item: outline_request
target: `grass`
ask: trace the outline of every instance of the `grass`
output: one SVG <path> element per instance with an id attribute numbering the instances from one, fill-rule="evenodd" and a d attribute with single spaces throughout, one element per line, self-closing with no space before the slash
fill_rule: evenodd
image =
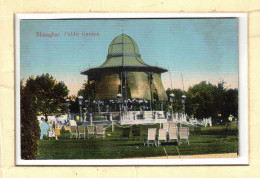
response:
<path id="1" fill-rule="evenodd" d="M 110 159 L 131 158 L 146 157 L 165 156 L 164 147 L 169 156 L 178 155 L 177 146 L 181 155 L 215 154 L 220 153 L 234 153 L 238 152 L 238 139 L 236 126 L 231 125 L 227 131 L 225 126 L 202 127 L 200 133 L 193 134 L 193 128 L 190 128 L 190 146 L 184 140 L 179 147 L 176 142 L 162 143 L 162 145 L 157 147 L 153 146 L 148 147 L 143 146 L 144 141 L 147 137 L 147 128 L 155 127 L 159 129 L 159 125 L 155 125 L 153 126 L 141 126 L 141 136 L 139 140 L 138 139 L 134 140 L 130 137 L 130 139 L 126 138 L 121 138 L 122 128 L 116 126 L 114 132 L 111 131 L 111 127 L 106 130 L 106 138 L 74 139 L 69 139 L 69 133 L 62 133 L 58 140 L 39 140 L 38 143 L 39 146 L 37 159 Z"/>

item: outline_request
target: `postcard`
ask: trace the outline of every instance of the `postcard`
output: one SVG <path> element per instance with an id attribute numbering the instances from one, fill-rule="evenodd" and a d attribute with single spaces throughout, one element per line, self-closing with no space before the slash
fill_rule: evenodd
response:
<path id="1" fill-rule="evenodd" d="M 16 14 L 16 158 L 16 165 L 221 165 L 248 164 L 248 132 L 247 29 L 247 14 L 171 14 L 152 14 L 148 13 L 132 14 Z"/>

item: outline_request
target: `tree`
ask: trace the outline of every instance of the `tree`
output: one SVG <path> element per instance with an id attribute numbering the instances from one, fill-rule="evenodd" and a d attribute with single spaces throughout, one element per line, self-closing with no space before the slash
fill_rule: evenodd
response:
<path id="1" fill-rule="evenodd" d="M 235 116 L 236 117 L 238 117 L 238 89 L 230 89 L 228 90 L 227 91 L 227 99 L 226 97 L 227 103 L 227 108 L 229 108 L 229 114 L 231 114 Z"/>
<path id="2" fill-rule="evenodd" d="M 85 80 L 85 83 L 84 83 L 82 88 L 78 91 L 78 95 L 76 97 L 74 101 L 74 103 L 72 103 L 71 108 L 74 112 L 79 112 L 78 96 L 83 96 L 84 100 L 88 100 L 89 102 L 89 111 L 92 111 L 92 107 L 94 107 L 92 103 L 95 99 L 95 81 L 91 81 L 87 82 Z"/>
<path id="3" fill-rule="evenodd" d="M 183 105 L 181 99 L 181 98 L 184 93 L 185 92 L 180 89 L 170 89 L 168 88 L 166 92 L 166 93 L 168 97 L 168 99 L 170 94 L 174 94 L 173 106 L 173 110 L 174 114 L 176 112 L 180 113 L 183 112 Z M 168 104 L 168 108 L 171 105 L 170 102 L 167 102 L 166 107 Z"/>
<path id="4" fill-rule="evenodd" d="M 213 120 L 218 118 L 220 114 L 222 119 L 226 120 L 230 114 L 231 114 L 237 117 L 238 111 L 238 90 L 236 89 L 229 89 L 229 90 L 224 87 L 225 82 L 224 81 L 220 81 L 217 85 L 213 85 L 210 83 L 206 83 L 208 82 L 204 81 L 189 88 L 189 89 L 186 95 L 187 95 L 186 110 L 189 115 L 194 115 L 194 117 L 202 119 L 208 117 L 212 117 Z"/>
<path id="5" fill-rule="evenodd" d="M 78 96 L 74 95 L 70 95 L 72 96 L 69 96 L 70 101 L 70 105 L 69 109 L 70 107 L 70 112 L 73 113 L 79 113 L 80 111 L 79 106 L 80 108 L 78 100 Z"/>
<path id="6" fill-rule="evenodd" d="M 190 103 L 196 105 L 197 107 L 197 109 L 195 111 L 194 116 L 198 118 L 209 117 L 216 114 L 216 110 L 215 105 L 216 107 L 215 99 L 216 97 L 215 96 L 217 89 L 218 88 L 210 83 L 206 83 L 206 81 L 203 81 L 198 84 L 193 86 L 194 87 L 189 88 L 188 93 L 190 93 L 191 94 Z"/>
<path id="7" fill-rule="evenodd" d="M 21 158 L 24 159 L 33 159 L 36 157 L 37 153 L 37 149 L 38 145 L 37 144 L 37 140 L 39 136 L 40 131 L 39 124 L 36 117 L 36 105 L 35 101 L 33 97 L 31 97 L 30 92 L 27 88 L 23 86 L 21 81 L 20 86 L 20 94 L 21 92 L 20 99 L 20 109 L 21 115 L 20 113 L 21 133 Z"/>
<path id="8" fill-rule="evenodd" d="M 65 114 L 66 112 L 66 108 L 65 99 L 68 95 L 69 91 L 66 85 L 62 82 L 57 82 L 52 76 L 47 73 L 40 76 L 32 77 L 31 77 L 27 80 L 25 88 L 28 90 L 28 93 L 35 103 L 36 107 L 37 114 L 40 115 L 44 115 L 46 119 L 48 115 L 58 115 Z"/>

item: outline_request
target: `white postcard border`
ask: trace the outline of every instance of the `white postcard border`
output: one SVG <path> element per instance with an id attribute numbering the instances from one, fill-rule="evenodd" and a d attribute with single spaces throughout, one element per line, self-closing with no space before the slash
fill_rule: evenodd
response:
<path id="1" fill-rule="evenodd" d="M 15 18 L 15 82 L 16 86 L 15 90 L 16 134 L 16 165 L 112 165 L 110 166 L 117 165 L 248 165 L 249 161 L 248 156 L 249 156 L 248 125 L 248 44 L 247 13 L 99 13 L 77 14 L 54 14 L 16 14 Z M 196 158 L 192 159 L 111 159 L 67 160 L 21 160 L 20 127 L 20 21 L 24 19 L 87 19 L 91 18 L 96 19 L 100 18 L 104 19 L 119 18 L 215 18 L 225 18 L 236 17 L 239 21 L 239 69 L 239 158 L 221 158 L 199 159 Z"/>

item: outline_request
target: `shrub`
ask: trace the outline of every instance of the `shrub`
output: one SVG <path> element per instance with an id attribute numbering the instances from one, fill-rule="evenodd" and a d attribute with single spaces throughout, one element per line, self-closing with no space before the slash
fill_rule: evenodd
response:
<path id="1" fill-rule="evenodd" d="M 30 95 L 26 88 L 21 85 L 20 90 L 21 88 L 21 95 L 20 99 L 21 99 L 20 103 L 21 115 L 20 121 L 21 125 L 21 158 L 24 159 L 34 159 L 37 155 L 37 141 L 39 137 L 40 131 L 39 124 L 37 120 L 36 113 L 36 106 L 34 102 L 34 97 Z"/>

